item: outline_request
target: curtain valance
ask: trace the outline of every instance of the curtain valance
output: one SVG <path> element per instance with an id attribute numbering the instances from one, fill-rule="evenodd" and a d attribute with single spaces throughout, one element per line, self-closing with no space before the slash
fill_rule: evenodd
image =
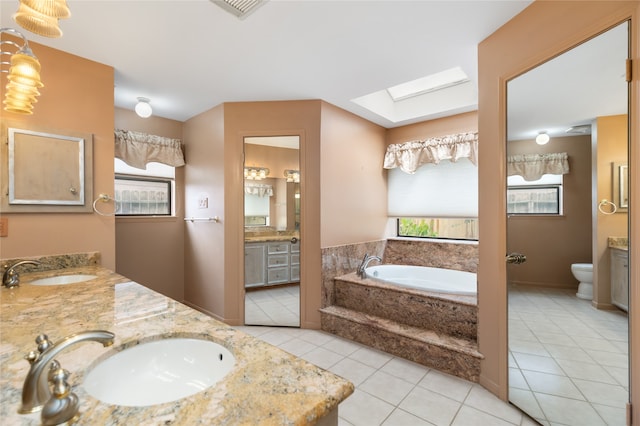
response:
<path id="1" fill-rule="evenodd" d="M 273 197 L 273 189 L 272 185 L 262 184 L 249 183 L 245 185 L 245 193 L 251 195 L 257 195 L 262 197 L 266 196 Z"/>
<path id="2" fill-rule="evenodd" d="M 429 163 L 437 164 L 442 160 L 450 160 L 454 162 L 461 158 L 467 158 L 475 165 L 477 165 L 478 132 L 468 132 L 441 137 L 388 145 L 384 160 L 384 168 L 389 169 L 398 167 L 406 173 L 413 174 L 421 165 Z"/>
<path id="3" fill-rule="evenodd" d="M 120 159 L 129 165 L 136 168 L 145 169 L 147 163 L 154 162 L 162 163 L 170 166 L 177 167 L 185 165 L 180 139 L 174 139 L 138 132 L 115 129 L 115 157 Z"/>
<path id="4" fill-rule="evenodd" d="M 561 153 L 529 154 L 512 155 L 507 158 L 507 176 L 520 175 L 527 181 L 532 181 L 540 179 L 545 174 L 555 174 L 559 175 L 569 173 L 568 154 L 565 152 Z"/>

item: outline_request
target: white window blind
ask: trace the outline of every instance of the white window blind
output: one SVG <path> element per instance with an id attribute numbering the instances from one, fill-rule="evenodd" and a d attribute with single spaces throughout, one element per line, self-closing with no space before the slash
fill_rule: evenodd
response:
<path id="1" fill-rule="evenodd" d="M 444 160 L 437 164 L 425 164 L 419 167 L 414 174 L 405 174 L 399 167 L 388 170 L 388 215 L 394 217 L 478 217 L 478 169 L 468 158 L 461 158 L 454 162 Z"/>

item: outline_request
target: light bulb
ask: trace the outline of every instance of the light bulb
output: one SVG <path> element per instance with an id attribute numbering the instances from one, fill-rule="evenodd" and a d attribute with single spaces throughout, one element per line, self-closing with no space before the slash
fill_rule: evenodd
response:
<path id="1" fill-rule="evenodd" d="M 150 102 L 149 99 L 141 97 L 137 97 L 138 102 L 135 107 L 135 110 L 136 114 L 142 118 L 147 118 L 151 116 L 152 114 L 152 108 L 149 102 Z"/>
<path id="2" fill-rule="evenodd" d="M 542 145 L 543 145 L 549 142 L 550 138 L 548 134 L 544 132 L 542 132 L 537 135 L 535 140 L 537 144 Z"/>

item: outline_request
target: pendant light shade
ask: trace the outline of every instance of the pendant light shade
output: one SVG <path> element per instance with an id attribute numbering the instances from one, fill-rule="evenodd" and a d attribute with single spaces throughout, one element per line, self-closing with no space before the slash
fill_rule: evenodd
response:
<path id="1" fill-rule="evenodd" d="M 58 23 L 59 19 L 69 18 L 71 14 L 65 0 L 20 0 L 20 4 L 18 10 L 13 16 L 14 21 L 25 29 L 39 35 L 52 38 L 57 38 L 63 35 Z"/>
<path id="2" fill-rule="evenodd" d="M 10 63 L 2 62 L 9 65 L 9 70 L 1 70 L 7 73 L 7 78 L 5 96 L 3 103 L 6 111 L 22 114 L 33 114 L 33 104 L 37 102 L 37 98 L 40 94 L 38 89 L 43 87 L 40 76 L 41 65 L 29 47 L 25 38 L 18 31 L 8 28 L 1 28 L 0 33 L 7 32 L 22 38 L 25 44 L 21 46 L 15 42 L 2 40 L 0 43 L 20 48 L 17 52 L 11 55 Z M 0 53 L 9 55 L 9 52 L 3 51 Z"/>
<path id="3" fill-rule="evenodd" d="M 30 8 L 35 11 L 48 16 L 53 17 L 60 19 L 65 19 L 71 17 L 71 13 L 66 3 L 66 0 L 20 0 L 20 3 Z"/>

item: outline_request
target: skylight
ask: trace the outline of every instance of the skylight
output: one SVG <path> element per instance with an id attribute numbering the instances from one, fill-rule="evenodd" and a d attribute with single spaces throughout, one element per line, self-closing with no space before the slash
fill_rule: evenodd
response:
<path id="1" fill-rule="evenodd" d="M 460 67 L 456 67 L 450 69 L 407 82 L 388 88 L 387 91 L 393 100 L 397 101 L 453 86 L 470 81 L 468 77 Z"/>
<path id="2" fill-rule="evenodd" d="M 449 69 L 353 99 L 351 101 L 388 120 L 395 124 L 402 122 L 431 119 L 477 110 L 477 88 L 460 66 Z"/>

